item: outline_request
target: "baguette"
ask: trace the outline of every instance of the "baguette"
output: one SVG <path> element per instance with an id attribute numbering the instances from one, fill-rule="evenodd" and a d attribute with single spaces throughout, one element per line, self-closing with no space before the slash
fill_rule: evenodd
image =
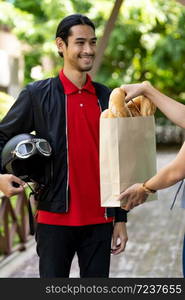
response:
<path id="1" fill-rule="evenodd" d="M 109 100 L 109 108 L 112 114 L 116 117 L 127 117 L 128 114 L 127 109 L 125 103 L 125 94 L 122 88 L 116 88 L 111 92 Z"/>
<path id="2" fill-rule="evenodd" d="M 109 99 L 109 107 L 101 113 L 101 118 L 111 118 L 137 116 L 147 116 L 155 114 L 156 108 L 155 104 L 153 104 L 151 100 L 144 96 L 138 96 L 133 99 L 126 104 L 125 101 L 125 93 L 123 89 L 121 88 L 115 88 L 111 93 Z"/>
<path id="3" fill-rule="evenodd" d="M 141 116 L 140 109 L 140 105 L 139 105 L 135 103 L 132 102 L 134 101 L 129 101 L 126 105 L 129 111 L 131 116 L 133 117 L 137 116 Z"/>
<path id="4" fill-rule="evenodd" d="M 111 109 L 107 109 L 102 112 L 100 117 L 103 118 L 115 118 L 114 114 L 109 110 Z"/>
<path id="5" fill-rule="evenodd" d="M 141 110 L 141 115 L 144 116 L 154 115 L 155 111 L 156 111 L 156 107 L 155 104 L 153 104 L 151 100 L 148 98 L 144 96 L 140 96 L 142 97 L 141 103 L 141 107 L 140 112 Z"/>
<path id="6" fill-rule="evenodd" d="M 133 99 L 133 100 L 128 102 L 127 104 L 127 108 L 130 110 L 132 115 L 135 116 L 147 116 L 152 115 L 154 114 L 156 110 L 156 106 L 152 102 L 150 99 L 144 96 L 139 96 Z"/>

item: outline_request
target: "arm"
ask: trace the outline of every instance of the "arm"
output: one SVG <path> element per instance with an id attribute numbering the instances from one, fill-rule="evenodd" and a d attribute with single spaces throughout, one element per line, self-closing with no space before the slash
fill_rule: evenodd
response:
<path id="1" fill-rule="evenodd" d="M 153 87 L 149 82 L 145 81 L 145 82 L 139 84 L 135 84 L 123 85 L 120 87 L 125 90 L 126 96 L 125 100 L 128 101 L 133 98 L 139 95 L 143 95 L 150 99 L 172 122 L 183 128 L 185 128 L 185 105 L 176 101 L 162 93 Z"/>
<path id="2" fill-rule="evenodd" d="M 112 239 L 112 248 L 111 252 L 115 255 L 121 253 L 125 249 L 127 241 L 128 241 L 127 230 L 126 228 L 127 216 L 128 211 L 125 210 L 120 208 L 121 207 L 116 207 L 115 210 L 115 219 L 113 232 Z"/>
<path id="3" fill-rule="evenodd" d="M 165 167 L 160 170 L 157 174 L 145 182 L 146 187 L 152 190 L 158 190 L 163 189 L 169 187 L 173 185 L 185 177 L 185 163 L 184 165 L 185 157 L 185 143 L 184 143 L 175 159 Z M 138 183 L 133 185 L 120 194 L 119 200 L 127 200 L 127 204 L 121 207 L 127 210 L 129 210 L 145 201 L 147 197 L 147 194 L 145 190 L 142 186 L 143 185 Z"/>
<path id="4" fill-rule="evenodd" d="M 165 167 L 160 170 L 156 175 L 146 182 L 147 187 L 151 189 L 158 190 L 163 189 L 169 187 L 173 185 L 185 177 L 185 163 L 184 165 L 185 157 L 185 142 L 184 142 L 179 152 L 174 160 Z"/>

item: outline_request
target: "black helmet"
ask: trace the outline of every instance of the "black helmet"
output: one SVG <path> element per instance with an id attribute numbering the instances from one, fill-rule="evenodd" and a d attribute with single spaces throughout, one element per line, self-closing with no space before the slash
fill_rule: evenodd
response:
<path id="1" fill-rule="evenodd" d="M 20 134 L 10 139 L 5 145 L 2 152 L 1 159 L 2 169 L 3 173 L 13 174 L 18 177 L 19 177 L 25 181 L 33 181 L 39 183 L 42 177 L 45 170 L 46 163 L 48 162 L 48 159 L 51 155 L 51 147 L 49 143 L 45 139 L 39 138 L 33 134 L 29 134 L 25 133 L 26 134 Z"/>

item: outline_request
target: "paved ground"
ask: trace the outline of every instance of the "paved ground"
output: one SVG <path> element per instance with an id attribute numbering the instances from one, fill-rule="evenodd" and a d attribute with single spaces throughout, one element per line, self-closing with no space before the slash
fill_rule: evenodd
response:
<path id="1" fill-rule="evenodd" d="M 181 269 L 182 259 L 181 255 L 182 251 L 182 243 L 185 230 L 185 210 L 180 209 L 180 202 L 177 203 L 172 211 L 170 210 L 170 206 L 173 200 L 174 195 L 178 185 L 172 187 L 158 193 L 159 200 L 149 202 L 137 207 L 129 213 L 128 232 L 129 240 L 125 252 L 118 256 L 112 256 L 111 261 L 111 268 L 110 277 L 128 278 L 135 277 L 161 277 L 165 278 L 172 277 L 182 277 L 182 271 Z M 6 266 L 2 272 L 0 270 L 0 277 L 17 277 L 21 278 L 35 277 L 39 277 L 38 270 L 38 258 L 35 252 L 35 243 L 29 247 L 29 255 L 20 262 L 15 265 L 15 259 L 14 261 L 14 265 L 11 269 L 11 262 Z M 166 153 L 161 150 L 158 154 L 158 167 L 161 167 L 171 161 L 175 155 L 174 151 Z M 72 266 L 70 277 L 79 277 L 77 259 L 75 256 Z"/>

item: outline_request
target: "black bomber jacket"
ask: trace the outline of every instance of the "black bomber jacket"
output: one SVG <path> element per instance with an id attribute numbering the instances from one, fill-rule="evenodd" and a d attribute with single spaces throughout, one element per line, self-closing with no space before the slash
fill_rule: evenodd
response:
<path id="1" fill-rule="evenodd" d="M 29 84 L 24 88 L 11 108 L 0 124 L 0 154 L 6 142 L 14 136 L 23 133 L 30 133 L 33 131 L 40 137 L 48 140 L 52 148 L 52 162 L 44 177 L 43 182 L 47 187 L 39 194 L 38 201 L 38 209 L 54 212 L 67 212 L 69 203 L 68 202 L 69 191 L 68 180 L 68 160 L 67 137 L 66 112 L 66 97 L 59 76 L 56 77 L 34 82 Z M 101 109 L 102 111 L 107 109 L 109 97 L 111 91 L 105 86 L 101 84 L 93 82 Z M 127 221 L 127 212 L 118 207 L 119 208 L 107 208 L 106 213 L 107 216 L 115 216 L 115 222 Z"/>

